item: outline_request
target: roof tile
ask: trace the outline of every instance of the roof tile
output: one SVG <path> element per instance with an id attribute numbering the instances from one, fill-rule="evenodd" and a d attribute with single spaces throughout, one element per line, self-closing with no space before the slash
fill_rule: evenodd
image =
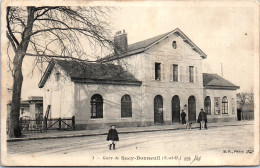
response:
<path id="1" fill-rule="evenodd" d="M 224 88 L 237 89 L 240 87 L 233 84 L 227 80 L 216 74 L 204 73 L 203 74 L 203 86 L 206 88 Z"/>

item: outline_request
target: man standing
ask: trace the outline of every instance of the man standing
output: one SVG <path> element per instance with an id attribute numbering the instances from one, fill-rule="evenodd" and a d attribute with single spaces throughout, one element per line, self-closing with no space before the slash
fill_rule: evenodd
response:
<path id="1" fill-rule="evenodd" d="M 185 120 L 186 114 L 183 109 L 181 112 L 181 120 L 182 124 L 186 124 L 186 118 Z"/>
<path id="2" fill-rule="evenodd" d="M 207 116 L 204 110 L 202 108 L 201 110 L 198 117 L 198 123 L 200 123 L 200 131 L 202 128 L 205 129 L 203 128 L 207 129 Z"/>
<path id="3" fill-rule="evenodd" d="M 186 114 L 183 109 L 181 114 L 182 124 L 186 124 L 186 119 L 185 121 Z"/>

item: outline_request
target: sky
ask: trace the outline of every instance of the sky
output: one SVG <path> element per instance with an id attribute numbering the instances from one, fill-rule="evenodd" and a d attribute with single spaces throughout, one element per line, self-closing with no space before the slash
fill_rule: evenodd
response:
<path id="1" fill-rule="evenodd" d="M 121 8 L 115 18 L 115 27 L 119 29 L 125 29 L 128 34 L 128 40 L 129 44 L 155 36 L 179 28 L 203 51 L 207 54 L 207 59 L 203 60 L 203 70 L 204 72 L 221 74 L 221 63 L 223 68 L 223 77 L 242 88 L 238 91 L 252 91 L 253 87 L 253 44 L 254 40 L 253 29 L 254 22 L 253 17 L 253 10 L 250 8 L 241 7 L 237 8 L 231 7 L 209 7 L 205 8 L 201 7 L 193 8 L 181 8 L 165 7 L 161 8 L 153 7 L 130 7 L 125 8 Z"/>
<path id="2" fill-rule="evenodd" d="M 223 68 L 223 77 L 236 85 L 240 86 L 240 90 L 237 92 L 248 92 L 253 90 L 253 62 L 254 55 L 253 51 L 254 39 L 253 29 L 254 21 L 253 19 L 254 15 L 252 8 L 248 7 L 194 7 L 183 7 L 165 6 L 159 7 L 149 6 L 135 6 L 131 7 L 123 6 L 114 10 L 111 15 L 111 26 L 113 33 L 124 28 L 128 35 L 128 43 L 130 44 L 165 33 L 178 28 L 183 32 L 207 55 L 207 59 L 203 59 L 203 71 L 209 73 L 214 73 L 221 74 L 221 63 Z M 39 74 L 31 75 L 31 58 L 25 58 L 23 68 L 24 80 L 22 92 L 22 99 L 26 99 L 30 96 L 40 96 L 44 94 L 38 89 L 38 84 L 41 76 Z M 5 84 L 5 86 L 11 86 L 11 77 Z"/>

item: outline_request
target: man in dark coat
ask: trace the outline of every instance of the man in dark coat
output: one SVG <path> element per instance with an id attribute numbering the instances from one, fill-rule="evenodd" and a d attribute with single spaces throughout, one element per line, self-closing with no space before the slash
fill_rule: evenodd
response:
<path id="1" fill-rule="evenodd" d="M 114 124 L 113 126 L 112 124 L 111 128 L 108 133 L 107 137 L 107 141 L 109 141 L 109 149 L 110 151 L 113 144 L 113 148 L 115 151 L 115 145 L 116 141 L 119 141 L 119 139 L 117 131 Z"/>
<path id="2" fill-rule="evenodd" d="M 204 110 L 202 108 L 201 110 L 198 117 L 198 123 L 200 123 L 200 131 L 202 127 L 203 129 L 205 127 L 206 130 L 207 128 L 207 116 Z"/>
<path id="3" fill-rule="evenodd" d="M 186 119 L 185 121 L 186 114 L 183 109 L 181 114 L 182 124 L 186 124 Z"/>

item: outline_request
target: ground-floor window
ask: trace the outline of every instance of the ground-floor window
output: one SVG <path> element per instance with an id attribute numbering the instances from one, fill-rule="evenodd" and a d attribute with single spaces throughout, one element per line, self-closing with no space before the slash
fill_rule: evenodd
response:
<path id="1" fill-rule="evenodd" d="M 223 96 L 222 103 L 222 114 L 228 114 L 228 101 L 226 95 L 224 98 Z"/>
<path id="2" fill-rule="evenodd" d="M 209 96 L 207 96 L 204 101 L 204 109 L 207 115 L 211 115 L 211 101 Z"/>
<path id="3" fill-rule="evenodd" d="M 220 113 L 220 97 L 214 97 L 214 113 L 215 115 L 219 115 Z"/>
<path id="4" fill-rule="evenodd" d="M 103 118 L 103 99 L 101 95 L 97 94 L 96 94 L 92 96 L 91 99 L 91 118 Z"/>
<path id="5" fill-rule="evenodd" d="M 131 97 L 128 95 L 124 95 L 123 97 L 122 95 L 121 102 L 121 117 L 132 117 L 132 106 Z"/>

